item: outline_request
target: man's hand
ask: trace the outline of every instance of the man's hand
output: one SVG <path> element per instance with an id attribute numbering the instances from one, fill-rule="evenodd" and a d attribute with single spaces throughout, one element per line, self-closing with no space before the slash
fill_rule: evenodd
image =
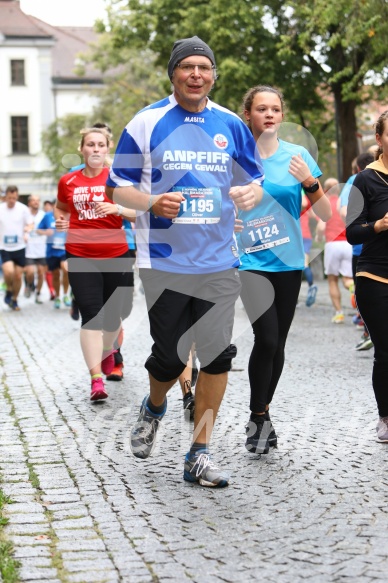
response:
<path id="1" fill-rule="evenodd" d="M 157 217 L 161 217 L 165 218 L 172 219 L 176 218 L 179 212 L 181 203 L 185 198 L 178 192 L 170 192 L 159 195 L 152 195 L 151 204 L 151 209 L 152 213 Z"/>
<path id="2" fill-rule="evenodd" d="M 237 186 L 231 187 L 229 191 L 229 195 L 237 207 L 242 210 L 248 211 L 255 207 L 260 201 L 262 197 L 262 189 L 259 185 L 251 184 L 244 186 Z"/>

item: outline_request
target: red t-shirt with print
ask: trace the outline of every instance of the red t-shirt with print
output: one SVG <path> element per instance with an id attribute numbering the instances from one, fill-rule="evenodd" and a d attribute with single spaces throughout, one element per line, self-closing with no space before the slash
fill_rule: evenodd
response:
<path id="1" fill-rule="evenodd" d="M 109 215 L 103 216 L 96 213 L 95 206 L 97 202 L 113 202 L 105 195 L 105 185 L 109 172 L 109 168 L 104 168 L 98 176 L 92 177 L 83 176 L 82 169 L 62 176 L 58 185 L 58 201 L 68 205 L 70 213 L 70 221 L 66 244 L 66 249 L 70 254 L 81 257 L 98 258 L 110 258 L 122 256 L 128 249 L 125 233 L 122 227 L 122 218 L 117 215 Z"/>

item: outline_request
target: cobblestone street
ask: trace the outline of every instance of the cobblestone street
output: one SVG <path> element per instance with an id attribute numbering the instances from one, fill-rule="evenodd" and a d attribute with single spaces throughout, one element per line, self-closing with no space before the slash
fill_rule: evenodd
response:
<path id="1" fill-rule="evenodd" d="M 156 449 L 148 461 L 134 458 L 129 447 L 129 433 L 149 384 L 143 364 L 151 346 L 144 297 L 137 289 L 133 312 L 125 323 L 125 377 L 122 383 L 107 382 L 109 400 L 94 404 L 89 401 L 89 376 L 79 347 L 79 323 L 71 320 L 67 309 L 54 310 L 51 301 L 39 306 L 21 297 L 21 313 L 12 312 L 3 304 L 0 309 L 1 362 L 0 415 L 0 488 L 15 501 L 4 509 L 9 521 L 3 533 L 14 545 L 16 558 L 21 562 L 20 580 L 49 583 L 92 582 L 156 583 L 189 581 L 198 583 L 264 581 L 268 583 L 348 583 L 386 582 L 388 569 L 387 446 L 375 442 L 376 407 L 371 385 L 373 350 L 358 352 L 353 349 L 362 333 L 355 330 L 350 307 L 343 325 L 333 325 L 326 282 L 320 282 L 316 305 L 309 309 L 304 305 L 305 283 L 288 342 L 285 367 L 270 413 L 279 436 L 279 448 L 259 457 L 248 453 L 244 447 L 245 424 L 248 419 L 249 388 L 246 369 L 253 336 L 240 301 L 237 305 L 234 341 L 239 348 L 211 446 L 215 461 L 232 472 L 230 487 L 213 491 L 183 481 L 183 458 L 190 445 L 191 423 L 184 418 L 179 386 L 172 388 Z"/>

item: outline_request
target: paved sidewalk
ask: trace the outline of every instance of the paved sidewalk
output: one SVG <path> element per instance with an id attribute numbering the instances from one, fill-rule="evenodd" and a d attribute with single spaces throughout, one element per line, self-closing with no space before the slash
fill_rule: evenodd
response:
<path id="1" fill-rule="evenodd" d="M 79 346 L 79 324 L 71 320 L 67 310 L 54 311 L 50 301 L 40 306 L 22 298 L 20 314 L 0 306 L 1 373 L 0 402 L 0 460 L 1 488 L 16 502 L 6 508 L 10 520 L 4 534 L 14 543 L 16 557 L 21 561 L 20 580 L 49 583 L 70 582 L 166 583 L 187 581 L 201 583 L 263 581 L 267 583 L 387 582 L 388 562 L 386 537 L 388 525 L 387 490 L 388 447 L 374 442 L 376 411 L 371 385 L 373 351 L 357 352 L 353 349 L 361 334 L 353 328 L 350 309 L 344 325 L 332 325 L 326 282 L 321 282 L 316 304 L 311 309 L 304 307 L 305 283 L 289 338 L 284 372 L 273 403 L 272 417 L 279 436 L 279 448 L 266 456 L 253 456 L 244 449 L 244 426 L 248 418 L 249 393 L 246 369 L 252 337 L 242 306 L 238 302 L 235 331 L 238 353 L 220 414 L 213 443 L 216 461 L 231 470 L 232 480 L 229 488 L 211 491 L 182 481 L 184 456 L 190 444 L 190 423 L 184 419 L 178 386 L 172 390 L 168 400 L 168 409 L 153 457 L 143 461 L 133 457 L 129 448 L 129 434 L 148 384 L 143 364 L 151 346 L 144 297 L 137 291 L 133 313 L 125 323 L 125 380 L 120 383 L 107 382 L 110 399 L 95 405 L 89 401 L 89 380 Z"/>

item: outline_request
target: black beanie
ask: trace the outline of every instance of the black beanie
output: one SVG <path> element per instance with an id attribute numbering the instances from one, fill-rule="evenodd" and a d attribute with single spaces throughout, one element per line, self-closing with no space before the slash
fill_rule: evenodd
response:
<path id="1" fill-rule="evenodd" d="M 189 56 L 198 55 L 204 56 L 210 59 L 210 60 L 214 66 L 216 65 L 213 52 L 208 45 L 197 36 L 192 36 L 194 37 L 179 40 L 174 43 L 170 58 L 168 65 L 168 74 L 170 79 L 172 79 L 173 71 L 176 66 L 180 61 Z"/>

